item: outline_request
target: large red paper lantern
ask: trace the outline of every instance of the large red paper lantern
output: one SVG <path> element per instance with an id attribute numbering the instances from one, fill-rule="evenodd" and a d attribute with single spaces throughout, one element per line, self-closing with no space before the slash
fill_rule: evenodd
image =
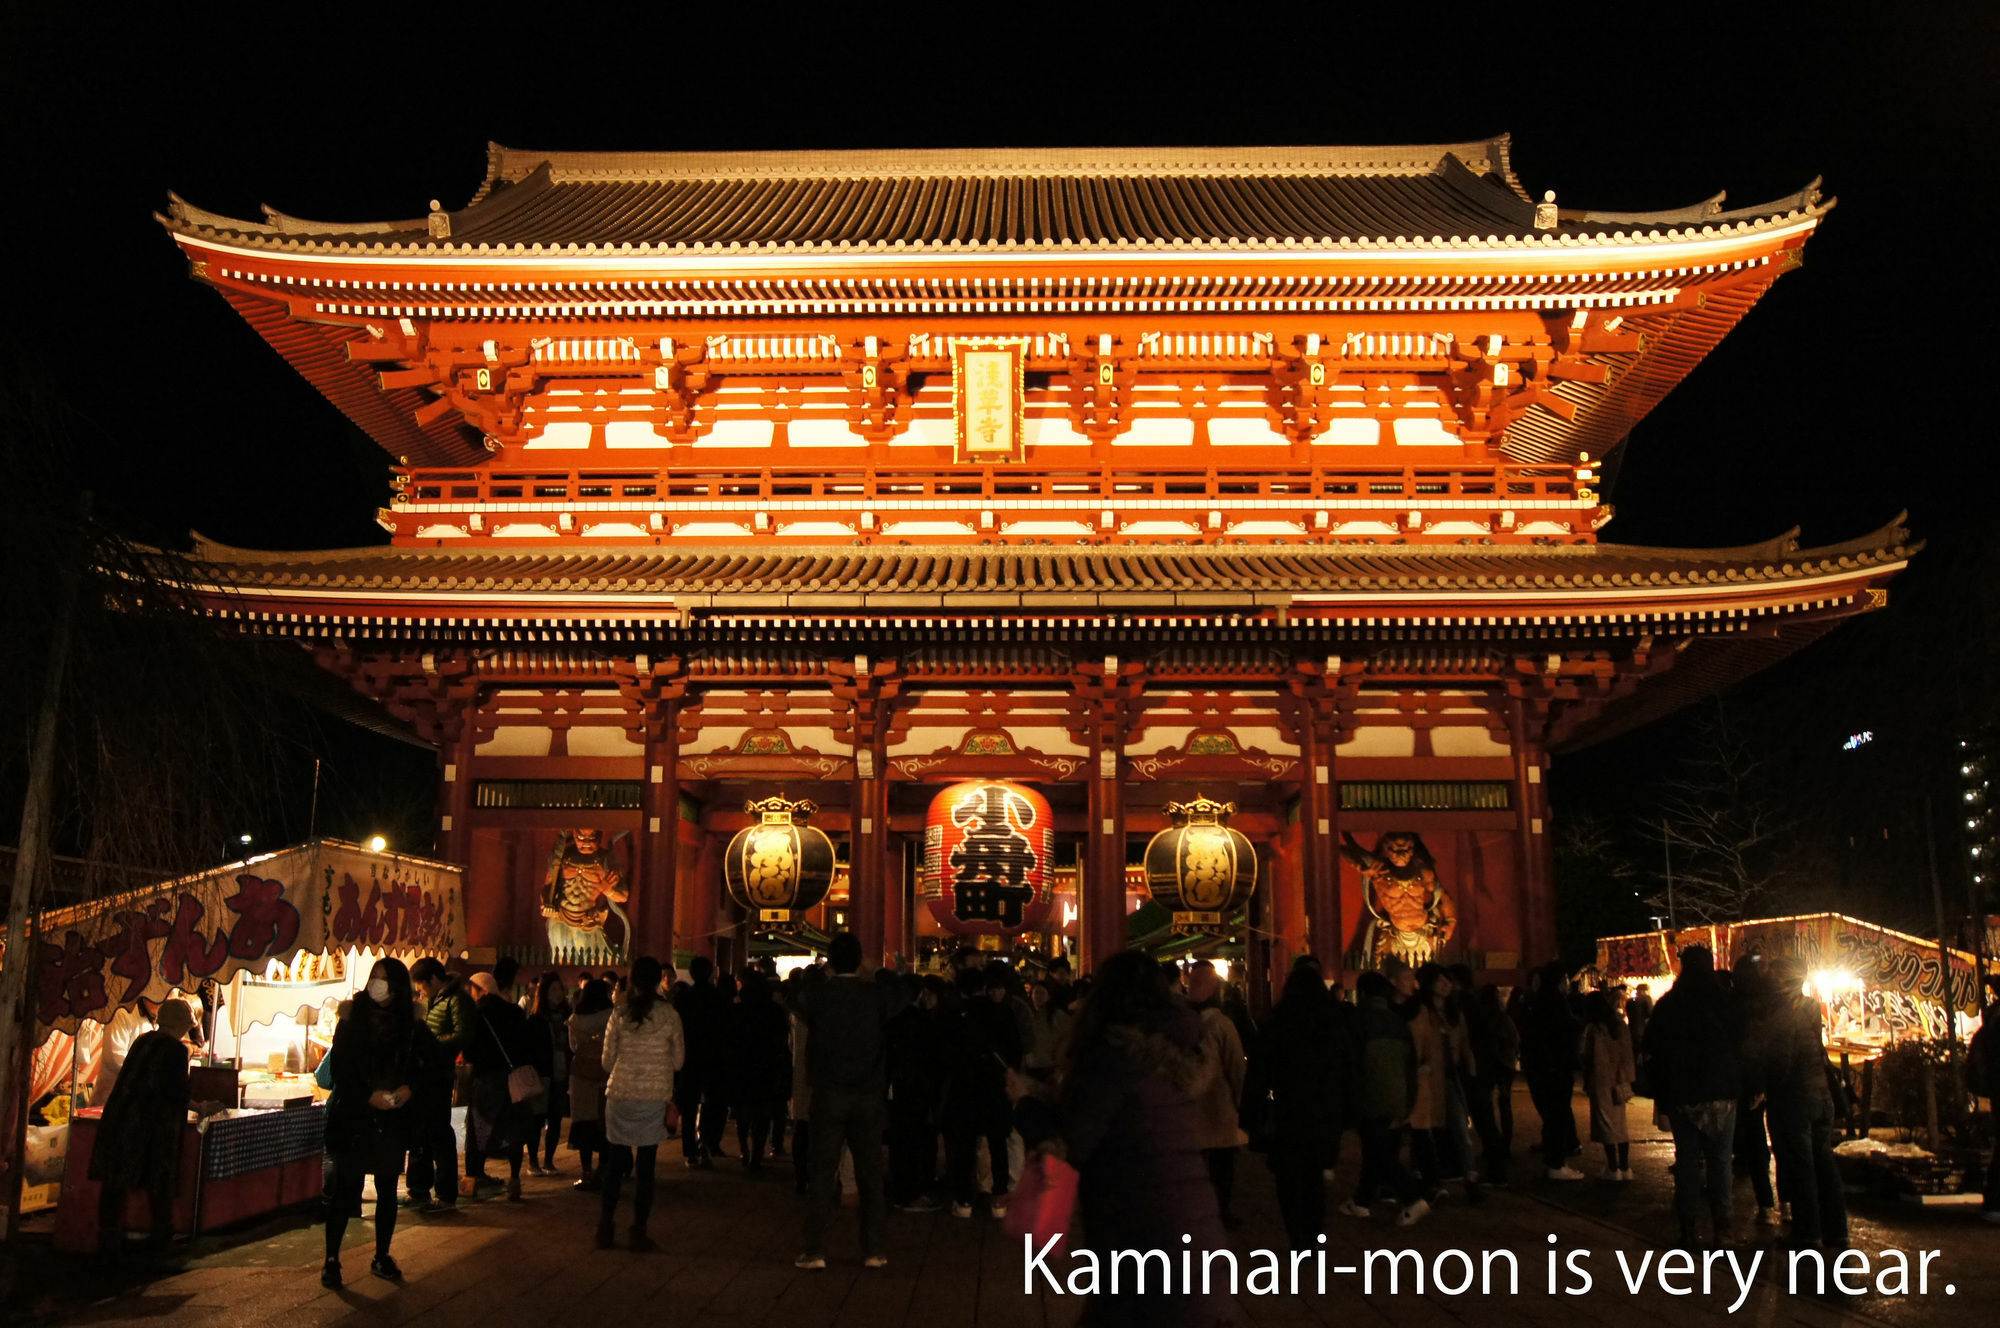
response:
<path id="1" fill-rule="evenodd" d="M 957 784 L 939 794 L 930 807 L 925 830 L 922 894 L 939 925 L 956 934 L 1014 935 L 1042 929 L 1054 902 L 1054 824 L 1049 804 L 1036 790 L 1011 782 L 984 780 Z"/>

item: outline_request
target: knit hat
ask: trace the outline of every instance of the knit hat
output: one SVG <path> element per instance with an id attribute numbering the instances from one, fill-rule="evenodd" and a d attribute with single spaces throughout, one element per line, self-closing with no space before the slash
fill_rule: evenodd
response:
<path id="1" fill-rule="evenodd" d="M 498 991 L 498 982 L 491 972 L 481 971 L 472 975 L 468 984 L 482 997 L 494 994 Z"/>

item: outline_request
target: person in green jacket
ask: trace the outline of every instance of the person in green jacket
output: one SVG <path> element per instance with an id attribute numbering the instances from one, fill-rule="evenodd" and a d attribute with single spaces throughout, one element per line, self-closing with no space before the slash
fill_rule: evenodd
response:
<path id="1" fill-rule="evenodd" d="M 1362 1172 L 1355 1196 L 1340 1206 L 1343 1214 L 1365 1218 L 1384 1185 L 1393 1190 L 1401 1207 L 1396 1221 L 1398 1226 L 1412 1226 L 1427 1214 L 1430 1206 L 1421 1198 L 1417 1184 L 1401 1160 L 1401 1150 L 1417 1088 L 1417 1057 L 1407 1023 L 1392 1006 L 1393 987 L 1381 972 L 1365 972 L 1358 979 L 1360 1070 L 1354 1108 L 1362 1149 Z"/>
<path id="2" fill-rule="evenodd" d="M 415 1111 L 406 1203 L 432 1213 L 455 1213 L 459 1189 L 457 1140 L 451 1118 L 457 1060 L 475 1028 L 474 1006 L 462 983 L 436 959 L 427 955 L 411 965 L 410 974 L 425 997 L 424 1022 L 441 1050 L 438 1072 L 420 1089 Z"/>

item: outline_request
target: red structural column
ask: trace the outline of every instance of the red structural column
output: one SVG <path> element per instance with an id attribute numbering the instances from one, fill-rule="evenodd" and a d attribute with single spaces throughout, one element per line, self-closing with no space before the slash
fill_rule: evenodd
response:
<path id="1" fill-rule="evenodd" d="M 444 860 L 460 864 L 470 863 L 474 782 L 472 770 L 477 744 L 477 731 L 473 706 L 468 706 L 459 721 L 457 733 L 442 746 L 440 754 L 443 793 L 438 852 Z"/>
<path id="2" fill-rule="evenodd" d="M 886 946 L 891 960 L 898 956 L 912 956 L 914 952 L 910 931 L 908 888 L 906 880 L 904 842 L 901 836 L 887 835 L 885 839 L 884 868 L 884 892 Z"/>
<path id="3" fill-rule="evenodd" d="M 1304 779 L 1299 804 L 1302 835 L 1299 875 L 1310 948 L 1329 977 L 1342 975 L 1345 962 L 1345 932 L 1335 755 L 1340 733 L 1339 698 L 1346 669 L 1338 655 L 1319 661 L 1301 662 L 1289 683 L 1295 700 L 1295 736 L 1300 745 Z"/>
<path id="4" fill-rule="evenodd" d="M 1515 813 L 1515 862 L 1522 943 L 1521 965 L 1526 968 L 1555 958 L 1552 902 L 1548 897 L 1550 886 L 1546 854 L 1546 823 L 1542 808 L 1542 757 L 1530 736 L 1527 707 L 1518 694 L 1507 699 L 1507 719 L 1513 768 L 1512 797 Z"/>
<path id="5" fill-rule="evenodd" d="M 1090 752 L 1087 792 L 1089 822 L 1079 902 L 1082 957 L 1087 968 L 1094 969 L 1126 946 L 1125 873 L 1125 820 L 1122 794 L 1123 752 L 1136 701 L 1146 686 L 1142 666 L 1108 654 L 1100 661 L 1078 662 L 1072 681 L 1078 732 Z"/>
<path id="6" fill-rule="evenodd" d="M 885 892 L 889 875 L 885 859 L 889 840 L 886 824 L 886 765 L 871 733 L 869 742 L 856 751 L 856 777 L 852 782 L 852 846 L 850 856 L 850 883 L 849 928 L 862 943 L 863 953 L 872 964 L 885 962 L 887 946 Z"/>
<path id="7" fill-rule="evenodd" d="M 887 749 L 902 683 L 893 660 L 875 660 L 858 653 L 849 659 L 829 661 L 828 672 L 834 696 L 850 706 L 846 721 L 854 752 L 854 774 L 850 787 L 850 884 L 849 923 L 870 962 L 879 963 L 886 959 L 888 938 L 883 894 L 888 877 L 884 860 L 890 841 L 887 823 L 888 799 Z"/>
<path id="8" fill-rule="evenodd" d="M 645 743 L 642 795 L 642 829 L 639 839 L 638 887 L 633 906 L 633 954 L 672 955 L 675 943 L 675 923 L 679 878 L 680 788 L 677 769 L 678 747 L 674 710 L 670 708 L 657 736 L 649 735 Z"/>
<path id="9" fill-rule="evenodd" d="M 1306 726 L 1304 752 L 1306 767 L 1301 810 L 1303 835 L 1302 874 L 1306 924 L 1310 939 L 1310 949 L 1330 977 L 1343 968 L 1342 912 L 1339 897 L 1339 866 L 1333 800 L 1331 735 L 1316 720 Z"/>
<path id="10" fill-rule="evenodd" d="M 1089 851 L 1080 902 L 1085 967 L 1094 970 L 1126 946 L 1124 811 L 1119 773 L 1120 755 L 1115 748 L 1100 751 L 1089 785 Z"/>
<path id="11" fill-rule="evenodd" d="M 692 954 L 714 959 L 721 872 L 721 837 L 713 832 L 705 832 L 697 860 L 693 881 L 689 883 L 686 933 L 680 937 Z"/>

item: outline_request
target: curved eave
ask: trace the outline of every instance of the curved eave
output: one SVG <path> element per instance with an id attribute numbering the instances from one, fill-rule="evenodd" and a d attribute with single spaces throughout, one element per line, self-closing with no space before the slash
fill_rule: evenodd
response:
<path id="1" fill-rule="evenodd" d="M 269 233 L 241 233 L 159 219 L 191 257 L 292 265 L 352 282 L 493 279 L 503 272 L 510 281 L 537 273 L 581 275 L 612 282 L 713 278 L 718 275 L 888 272 L 1010 267 L 1039 272 L 1122 270 L 1193 265 L 1229 271 L 1323 272 L 1360 275 L 1520 276 L 1670 271 L 1725 263 L 1805 240 L 1832 206 L 1830 202 L 1763 221 L 1615 232 L 1607 236 L 1548 235 L 1534 241 L 1391 237 L 1321 242 L 1181 242 L 1104 245 L 881 245 L 461 246 L 437 242 L 387 245 L 305 240 Z"/>
<path id="2" fill-rule="evenodd" d="M 1611 550 L 1609 555 L 1540 551 L 1458 557 L 1443 549 L 1396 554 L 1305 548 L 1252 555 L 1167 548 L 1030 555 L 957 549 L 858 552 L 846 546 L 789 546 L 781 550 L 631 548 L 568 554 L 458 553 L 366 549 L 305 554 L 250 554 L 206 544 L 197 555 L 214 573 L 203 595 L 218 613 L 304 633 L 345 622 L 411 630 L 426 625 L 631 626 L 750 614 L 816 622 L 857 621 L 877 614 L 915 619 L 1170 616 L 1294 626 L 1656 629 L 1674 623 L 1741 627 L 1775 615 L 1853 613 L 1871 606 L 1871 591 L 1901 571 L 1916 548 L 1900 538 L 1892 543 L 1797 553 L 1778 540 L 1736 551 Z"/>

